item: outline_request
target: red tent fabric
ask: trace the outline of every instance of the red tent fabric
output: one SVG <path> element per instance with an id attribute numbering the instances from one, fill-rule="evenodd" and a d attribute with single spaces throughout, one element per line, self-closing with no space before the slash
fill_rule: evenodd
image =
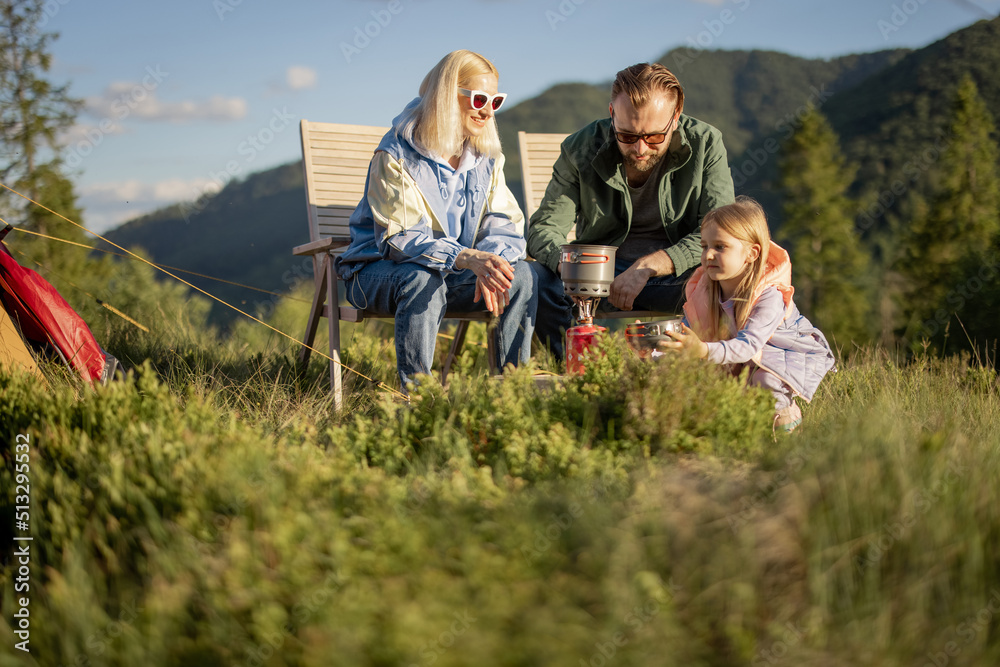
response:
<path id="1" fill-rule="evenodd" d="M 85 322 L 61 296 L 55 288 L 37 273 L 18 264 L 4 244 L 0 241 L 0 301 L 27 341 L 36 346 L 53 345 L 87 383 L 103 382 L 107 358 Z"/>

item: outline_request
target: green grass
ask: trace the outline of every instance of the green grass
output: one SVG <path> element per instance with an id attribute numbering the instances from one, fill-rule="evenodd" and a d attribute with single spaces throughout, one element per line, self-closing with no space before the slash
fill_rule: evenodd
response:
<path id="1" fill-rule="evenodd" d="M 861 352 L 825 380 L 799 431 L 774 440 L 769 396 L 707 365 L 671 357 L 651 365 L 634 359 L 618 339 L 609 339 L 584 376 L 537 387 L 529 368 L 489 380 L 480 348 L 472 346 L 446 388 L 427 380 L 407 403 L 360 383 L 343 413 L 335 412 L 326 391 L 322 359 L 298 375 L 291 348 L 266 339 L 218 342 L 208 333 L 150 335 L 112 329 L 107 346 L 135 367 L 128 380 L 91 391 L 54 375 L 47 385 L 0 375 L 0 543 L 12 546 L 15 438 L 31 436 L 30 656 L 14 649 L 17 563 L 6 546 L 0 557 L 0 666 L 15 665 L 682 665 L 849 665 L 998 664 L 995 610 L 1000 611 L 998 451 L 1000 415 L 996 374 L 959 357 L 898 364 L 879 351 Z M 387 340 L 366 329 L 349 336 L 344 358 L 376 378 L 392 383 L 394 364 Z"/>

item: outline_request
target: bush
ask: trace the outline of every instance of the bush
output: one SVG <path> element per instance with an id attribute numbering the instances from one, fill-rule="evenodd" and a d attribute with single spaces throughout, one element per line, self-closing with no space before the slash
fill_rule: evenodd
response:
<path id="1" fill-rule="evenodd" d="M 996 376 L 959 359 L 896 366 L 879 355 L 862 356 L 825 380 L 799 431 L 773 440 L 770 398 L 716 367 L 672 356 L 650 364 L 633 358 L 617 338 L 608 338 L 589 360 L 586 374 L 540 384 L 530 368 L 508 371 L 501 382 L 472 370 L 454 375 L 446 388 L 427 377 L 407 402 L 368 391 L 348 414 L 334 414 L 322 387 L 298 383 L 288 356 L 264 354 L 244 365 L 222 345 L 181 354 L 158 351 L 125 382 L 89 391 L 52 380 L 47 387 L 20 377 L 0 376 L 0 489 L 14 488 L 13 444 L 20 433 L 31 435 L 31 657 L 44 665 L 404 665 L 515 664 L 728 665 L 778 662 L 801 665 L 915 664 L 955 641 L 968 664 L 993 664 L 1000 656 L 981 617 L 1000 585 L 992 564 L 999 545 Z M 17 565 L 8 552 L 0 561 L 0 665 L 25 665 L 11 623 Z M 14 497 L 2 494 L 0 516 L 14 516 Z M 4 519 L 0 537 L 9 545 L 13 524 Z"/>

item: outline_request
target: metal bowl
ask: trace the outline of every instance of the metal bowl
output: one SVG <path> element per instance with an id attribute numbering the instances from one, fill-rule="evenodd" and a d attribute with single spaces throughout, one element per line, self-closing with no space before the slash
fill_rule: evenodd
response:
<path id="1" fill-rule="evenodd" d="M 625 335 L 626 340 L 630 347 L 642 356 L 658 349 L 659 342 L 674 340 L 667 335 L 667 331 L 681 332 L 682 318 L 677 317 L 664 320 L 649 322 L 639 322 L 626 325 Z"/>

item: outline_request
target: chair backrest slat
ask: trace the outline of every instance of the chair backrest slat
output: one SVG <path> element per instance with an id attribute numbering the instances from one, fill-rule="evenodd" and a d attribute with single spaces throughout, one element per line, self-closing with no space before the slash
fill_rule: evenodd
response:
<path id="1" fill-rule="evenodd" d="M 528 218 L 537 210 L 552 175 L 552 168 L 560 153 L 561 142 L 569 135 L 562 134 L 532 133 L 518 132 L 522 174 L 522 182 L 525 194 L 525 213 Z"/>
<path id="2" fill-rule="evenodd" d="M 540 204 L 552 176 L 554 164 L 560 155 L 561 145 L 568 134 L 536 133 L 529 133 L 521 131 L 518 135 L 521 163 L 522 179 L 525 201 L 525 215 L 529 220 Z M 568 241 L 575 239 L 575 229 L 570 232 Z"/>
<path id="3" fill-rule="evenodd" d="M 364 194 L 364 186 L 371 159 L 377 146 L 389 128 L 385 127 L 312 122 L 302 119 L 300 126 L 302 144 L 304 177 L 307 200 L 311 242 L 331 237 L 341 241 L 350 239 L 348 220 Z M 346 247 L 332 252 L 342 252 Z"/>

